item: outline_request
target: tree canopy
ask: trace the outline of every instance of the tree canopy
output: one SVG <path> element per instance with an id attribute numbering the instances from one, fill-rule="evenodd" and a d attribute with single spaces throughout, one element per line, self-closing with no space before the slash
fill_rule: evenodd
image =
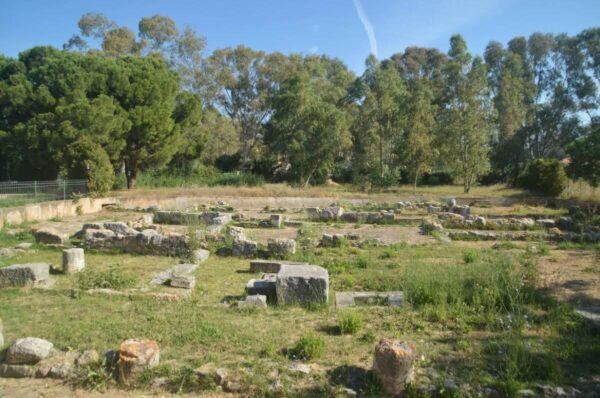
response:
<path id="1" fill-rule="evenodd" d="M 135 28 L 119 25 L 103 14 L 87 13 L 78 21 L 78 32 L 69 39 L 62 50 L 40 46 L 23 51 L 16 59 L 0 56 L 0 179 L 87 178 L 96 190 L 109 190 L 117 174 L 124 173 L 129 187 L 134 188 L 139 171 L 166 169 L 187 173 L 198 167 L 216 167 L 227 163 L 227 168 L 262 174 L 266 179 L 287 180 L 304 185 L 321 183 L 329 179 L 360 184 L 365 187 L 381 187 L 408 181 L 415 185 L 432 173 L 461 181 L 466 192 L 478 181 L 513 183 L 527 166 L 540 158 L 571 159 L 570 175 L 598 185 L 594 162 L 600 155 L 596 144 L 600 77 L 600 28 L 590 28 L 576 35 L 538 33 L 511 39 L 506 44 L 490 41 L 482 57 L 471 54 L 463 37 L 452 35 L 447 55 L 434 48 L 409 47 L 385 60 L 368 57 L 363 74 L 356 76 L 340 60 L 323 55 L 268 53 L 241 45 L 204 54 L 206 40 L 189 27 L 179 27 L 170 17 L 159 15 L 143 17 Z"/>

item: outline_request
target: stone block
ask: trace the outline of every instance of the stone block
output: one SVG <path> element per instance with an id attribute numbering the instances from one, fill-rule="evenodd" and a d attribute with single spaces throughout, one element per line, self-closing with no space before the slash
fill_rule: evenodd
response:
<path id="1" fill-rule="evenodd" d="M 35 364 L 51 355 L 53 350 L 53 344 L 46 340 L 33 337 L 27 337 L 16 340 L 6 351 L 5 362 L 8 364 Z"/>
<path id="2" fill-rule="evenodd" d="M 404 301 L 403 293 L 400 291 L 393 291 L 389 292 L 336 292 L 335 299 L 336 297 L 336 308 L 343 308 L 355 306 L 381 306 L 400 307 Z"/>
<path id="3" fill-rule="evenodd" d="M 328 271 L 322 267 L 311 265 L 290 265 L 284 264 L 276 275 L 276 291 L 278 304 L 309 303 L 327 303 L 329 291 L 329 278 Z"/>
<path id="4" fill-rule="evenodd" d="M 63 273 L 68 274 L 75 273 L 81 271 L 85 268 L 85 263 L 84 250 L 81 248 L 72 248 L 63 250 L 62 255 L 63 256 L 62 267 Z"/>
<path id="5" fill-rule="evenodd" d="M 120 382 L 127 384 L 133 380 L 141 372 L 146 369 L 155 367 L 159 364 L 160 356 L 160 351 L 157 342 L 153 340 L 143 339 L 129 339 L 124 341 L 120 344 L 119 353 L 117 364 L 117 377 Z"/>
<path id="6" fill-rule="evenodd" d="M 36 242 L 46 244 L 53 244 L 60 245 L 65 243 L 68 239 L 67 235 L 55 229 L 50 227 L 43 228 L 32 230 Z"/>
<path id="7" fill-rule="evenodd" d="M 283 264 L 294 265 L 306 264 L 307 263 L 289 261 L 267 260 L 251 260 L 250 263 L 250 272 L 277 273 Z"/>
<path id="8" fill-rule="evenodd" d="M 384 391 L 391 396 L 396 396 L 402 394 L 406 388 L 406 384 L 412 380 L 413 374 L 413 365 L 416 355 L 414 346 L 409 343 L 396 340 L 381 339 L 375 348 L 373 366 L 373 371 L 379 380 Z"/>
<path id="9" fill-rule="evenodd" d="M 0 268 L 0 288 L 5 287 L 20 287 L 32 284 L 45 283 L 49 278 L 49 274 L 50 264 L 44 263 L 32 263 L 30 264 L 17 264 L 2 268 Z"/>
<path id="10" fill-rule="evenodd" d="M 232 249 L 232 253 L 234 256 L 238 256 L 246 258 L 251 258 L 256 256 L 258 251 L 258 243 L 247 239 L 236 239 L 233 244 Z"/>
<path id="11" fill-rule="evenodd" d="M 247 282 L 245 290 L 247 295 L 263 295 L 267 297 L 270 301 L 276 301 L 276 274 L 264 274 L 260 279 L 252 279 Z"/>
<path id="12" fill-rule="evenodd" d="M 268 251 L 271 256 L 278 257 L 285 257 L 296 253 L 296 241 L 292 239 L 269 239 L 267 244 L 268 248 Z"/>

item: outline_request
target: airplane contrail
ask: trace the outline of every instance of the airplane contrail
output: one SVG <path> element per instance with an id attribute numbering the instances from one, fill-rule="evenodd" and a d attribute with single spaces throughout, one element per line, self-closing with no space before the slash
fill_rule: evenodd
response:
<path id="1" fill-rule="evenodd" d="M 377 59 L 378 57 L 377 44 L 375 35 L 373 27 L 366 14 L 361 4 L 360 0 L 353 0 L 353 2 L 360 20 L 363 25 L 369 40 L 371 52 Z"/>

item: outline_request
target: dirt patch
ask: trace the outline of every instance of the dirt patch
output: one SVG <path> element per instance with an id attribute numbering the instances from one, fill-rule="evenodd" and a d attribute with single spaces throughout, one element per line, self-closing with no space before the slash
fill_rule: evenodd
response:
<path id="1" fill-rule="evenodd" d="M 592 251 L 576 250 L 555 250 L 548 256 L 543 256 L 538 263 L 539 277 L 539 283 L 540 287 L 546 290 L 553 296 L 562 301 L 566 301 L 578 307 L 600 306 L 600 263 L 598 259 L 597 254 Z"/>
<path id="2" fill-rule="evenodd" d="M 28 379 L 26 383 L 21 379 L 10 379 L 0 378 L 0 397 L 23 398 L 60 398 L 69 397 L 84 398 L 111 397 L 115 398 L 154 397 L 213 397 L 232 396 L 223 393 L 213 392 L 186 394 L 172 394 L 162 391 L 127 391 L 122 389 L 110 388 L 103 392 L 72 388 L 65 384 L 61 381 L 48 379 Z"/>

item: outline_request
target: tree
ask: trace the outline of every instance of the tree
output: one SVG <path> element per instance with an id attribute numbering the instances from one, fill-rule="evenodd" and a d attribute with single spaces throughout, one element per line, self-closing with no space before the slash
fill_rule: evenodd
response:
<path id="1" fill-rule="evenodd" d="M 436 125 L 435 117 L 437 110 L 433 103 L 434 99 L 433 94 L 426 84 L 424 83 L 416 84 L 407 103 L 407 118 L 405 144 L 402 146 L 399 157 L 406 168 L 413 181 L 413 185 L 415 190 L 421 173 L 430 171 L 438 155 L 438 152 L 434 145 Z"/>
<path id="2" fill-rule="evenodd" d="M 290 165 L 290 173 L 296 181 L 301 182 L 307 187 L 316 174 L 326 178 L 330 176 L 336 156 L 350 145 L 350 138 L 343 113 L 333 105 L 324 100 L 319 96 L 306 73 L 299 73 L 284 82 L 272 100 L 273 114 L 267 125 L 266 142 L 270 149 L 280 156 L 283 161 Z"/>
<path id="3" fill-rule="evenodd" d="M 230 48 L 216 50 L 209 59 L 211 74 L 216 84 L 215 99 L 217 107 L 223 110 L 232 120 L 239 133 L 243 168 L 247 168 L 251 159 L 255 157 L 253 152 L 262 135 L 262 125 L 267 120 L 270 110 L 267 104 L 269 96 L 267 75 L 268 67 L 265 62 L 265 53 L 242 46 L 238 46 L 234 49 Z"/>
<path id="4" fill-rule="evenodd" d="M 600 124 L 595 124 L 592 129 L 589 135 L 580 138 L 572 142 L 567 148 L 567 152 L 570 157 L 570 163 L 567 169 L 568 173 L 576 179 L 583 179 L 592 186 L 597 188 L 600 183 Z"/>
<path id="5" fill-rule="evenodd" d="M 356 125 L 358 137 L 355 137 L 355 144 L 368 145 L 358 150 L 365 152 L 365 156 L 361 157 L 369 163 L 366 167 L 374 177 L 376 185 L 390 184 L 397 174 L 395 168 L 398 164 L 398 159 L 394 156 L 403 145 L 403 134 L 404 120 L 403 108 L 407 95 L 406 87 L 397 70 L 391 64 L 383 68 L 374 57 L 370 56 L 367 60 L 367 67 L 359 82 L 361 86 L 358 99 L 361 103 Z M 370 159 L 376 159 L 375 163 L 371 163 Z"/>
<path id="6" fill-rule="evenodd" d="M 440 139 L 444 157 L 451 169 L 462 179 L 465 193 L 469 192 L 477 177 L 486 172 L 489 168 L 488 156 L 491 127 L 491 114 L 485 65 L 479 56 L 472 60 L 464 40 L 461 36 L 456 35 L 451 38 L 449 54 L 450 59 L 445 70 L 445 83 L 447 91 L 446 97 L 447 101 L 441 115 L 441 135 Z"/>
<path id="7" fill-rule="evenodd" d="M 132 30 L 126 27 L 117 27 L 107 31 L 104 35 L 102 42 L 102 49 L 107 53 L 114 56 L 123 55 L 137 55 L 144 46 L 143 42 L 138 43 Z"/>
<path id="8" fill-rule="evenodd" d="M 119 101 L 126 113 L 131 126 L 124 134 L 125 146 L 122 157 L 125 167 L 128 188 L 135 188 L 138 171 L 144 169 L 161 167 L 168 163 L 176 152 L 180 149 L 181 141 L 181 126 L 185 118 L 176 123 L 173 116 L 176 106 L 176 100 L 179 87 L 179 81 L 176 74 L 170 70 L 163 60 L 150 57 L 140 58 L 134 57 L 119 58 L 119 62 L 128 74 L 128 85 L 120 91 Z"/>
<path id="9" fill-rule="evenodd" d="M 165 51 L 164 46 L 171 42 L 177 41 L 178 31 L 175 23 L 171 18 L 159 15 L 155 15 L 151 17 L 145 17 L 141 19 L 138 26 L 140 38 L 149 42 L 153 50 L 157 51 L 161 50 Z"/>

